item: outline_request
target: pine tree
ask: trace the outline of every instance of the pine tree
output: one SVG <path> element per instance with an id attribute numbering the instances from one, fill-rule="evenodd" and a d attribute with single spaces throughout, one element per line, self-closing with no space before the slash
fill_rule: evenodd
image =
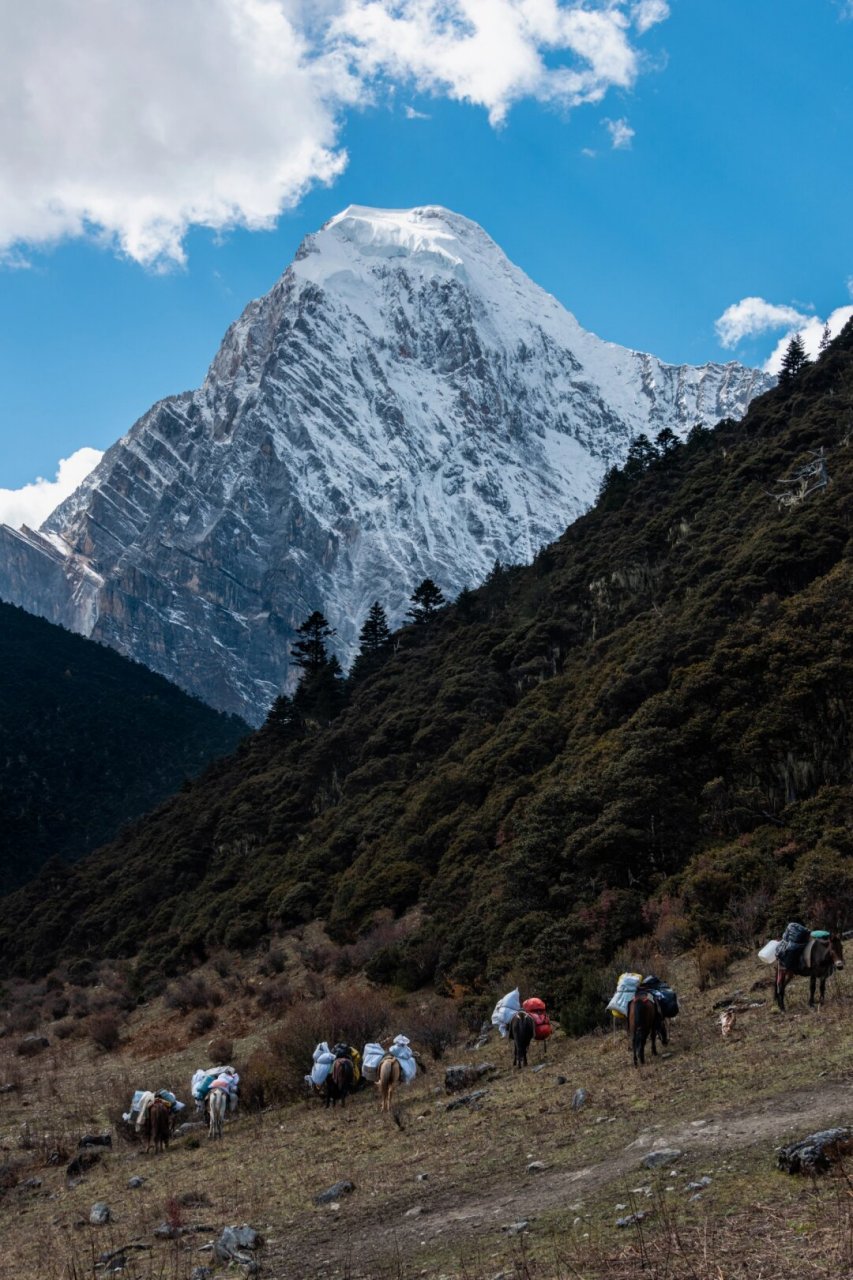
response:
<path id="1" fill-rule="evenodd" d="M 820 356 L 828 349 L 831 344 L 832 338 L 828 321 L 827 321 L 824 326 L 819 343 L 818 351 Z"/>
<path id="2" fill-rule="evenodd" d="M 674 431 L 669 427 L 665 427 L 659 432 L 655 438 L 655 445 L 661 456 L 665 456 L 671 453 L 679 447 L 680 442 L 678 437 Z"/>
<path id="3" fill-rule="evenodd" d="M 410 598 L 412 605 L 405 616 L 409 621 L 417 625 L 425 624 L 431 620 L 446 603 L 445 598 L 441 590 L 432 579 L 426 578 L 419 585 L 412 594 Z"/>
<path id="4" fill-rule="evenodd" d="M 292 647 L 290 653 L 292 661 L 306 673 L 316 673 L 329 661 L 325 643 L 336 634 L 335 629 L 331 628 L 323 614 L 316 609 L 297 629 L 296 633 L 300 638 Z"/>
<path id="5" fill-rule="evenodd" d="M 782 361 L 778 380 L 780 387 L 789 389 L 802 370 L 809 362 L 801 333 L 795 333 L 791 338 Z"/>
<path id="6" fill-rule="evenodd" d="M 341 666 L 336 656 L 332 655 L 321 666 L 313 671 L 305 671 L 294 696 L 294 704 L 297 710 L 309 720 L 327 726 L 343 709 L 346 699 L 346 687 Z"/>
<path id="7" fill-rule="evenodd" d="M 359 636 L 360 646 L 349 675 L 352 680 L 359 680 L 379 669 L 391 652 L 393 642 L 385 611 L 379 601 L 375 601 L 369 611 Z"/>
<path id="8" fill-rule="evenodd" d="M 657 449 L 645 433 L 641 433 L 634 439 L 629 447 L 623 473 L 629 480 L 635 480 L 644 472 L 659 455 Z"/>
<path id="9" fill-rule="evenodd" d="M 274 733 L 276 737 L 285 741 L 293 740 L 300 737 L 303 729 L 301 717 L 298 712 L 291 697 L 283 693 L 274 700 L 265 722 L 264 728 Z"/>

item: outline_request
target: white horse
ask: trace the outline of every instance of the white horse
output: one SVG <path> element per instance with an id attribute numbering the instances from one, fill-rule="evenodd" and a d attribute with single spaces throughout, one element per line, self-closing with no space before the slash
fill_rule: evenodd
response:
<path id="1" fill-rule="evenodd" d="M 209 1133 L 210 1139 L 222 1138 L 223 1122 L 228 1106 L 228 1093 L 223 1087 L 213 1087 L 208 1095 Z"/>

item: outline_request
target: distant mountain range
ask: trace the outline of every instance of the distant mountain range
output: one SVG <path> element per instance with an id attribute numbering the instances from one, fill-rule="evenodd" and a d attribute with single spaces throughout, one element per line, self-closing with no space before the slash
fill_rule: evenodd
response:
<path id="1" fill-rule="evenodd" d="M 414 585 L 429 575 L 451 596 L 483 579 L 494 562 L 527 562 L 593 502 L 605 469 L 624 460 L 631 439 L 669 427 L 683 437 L 694 424 L 739 417 L 772 380 L 736 363 L 676 367 L 588 334 L 558 302 L 524 275 L 477 224 L 439 207 L 381 210 L 352 206 L 305 240 L 281 280 L 230 328 L 200 390 L 160 400 L 109 450 L 92 476 L 35 532 L 0 528 L 0 596 L 130 655 L 211 704 L 257 723 L 291 676 L 288 651 L 295 627 L 318 606 L 337 629 L 338 652 L 346 665 L 370 603 L 379 598 L 393 622 L 401 619 Z"/>
<path id="2" fill-rule="evenodd" d="M 154 673 L 108 649 L 7 604 L 0 604 L 0 894 L 26 881 L 49 859 L 73 860 L 115 837 L 123 826 L 148 811 L 202 771 L 215 758 L 232 751 L 247 731 L 245 723 L 212 710 Z"/>

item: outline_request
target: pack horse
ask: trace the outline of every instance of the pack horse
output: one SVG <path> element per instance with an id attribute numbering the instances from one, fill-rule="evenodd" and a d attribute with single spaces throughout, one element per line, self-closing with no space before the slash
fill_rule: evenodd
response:
<path id="1" fill-rule="evenodd" d="M 814 1007 L 819 982 L 819 1005 L 824 1004 L 826 981 L 831 974 L 842 970 L 844 966 L 843 945 L 840 936 L 823 931 L 809 932 L 803 925 L 789 924 L 777 951 L 775 991 L 775 1000 L 780 1010 L 785 1011 L 785 989 L 794 976 L 807 976 L 810 981 L 809 1007 Z"/>

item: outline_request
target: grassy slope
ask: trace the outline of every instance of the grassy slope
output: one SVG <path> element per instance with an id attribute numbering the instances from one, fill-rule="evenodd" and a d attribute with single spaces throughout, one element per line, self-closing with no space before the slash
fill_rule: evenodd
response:
<path id="1" fill-rule="evenodd" d="M 189 1075 L 208 1052 L 179 1016 L 154 1003 L 133 1013 L 122 1050 L 108 1058 L 72 1040 L 22 1070 L 5 1041 L 0 1049 L 0 1080 L 24 1074 L 23 1093 L 0 1096 L 0 1140 L 9 1160 L 20 1160 L 17 1178 L 41 1177 L 39 1189 L 6 1191 L 1 1274 L 52 1279 L 89 1275 L 93 1256 L 132 1239 L 155 1247 L 131 1260 L 128 1276 L 186 1280 L 211 1232 L 192 1238 L 189 1249 L 155 1241 L 152 1233 L 181 1195 L 203 1190 L 209 1205 L 179 1210 L 183 1222 L 213 1227 L 247 1220 L 264 1233 L 263 1274 L 273 1280 L 318 1276 L 376 1280 L 427 1275 L 448 1280 L 487 1280 L 499 1273 L 541 1280 L 652 1277 L 662 1280 L 729 1280 L 746 1275 L 795 1275 L 816 1280 L 848 1274 L 853 1261 L 853 1218 L 848 1183 L 830 1178 L 816 1185 L 775 1172 L 775 1146 L 847 1116 L 853 1043 L 850 997 L 835 987 L 822 1014 L 807 1011 L 803 984 L 794 989 L 788 1016 L 773 1014 L 767 1005 L 742 1014 L 732 1041 L 722 1042 L 711 1005 L 722 994 L 767 973 L 754 959 L 741 963 L 720 987 L 698 996 L 690 991 L 692 967 L 683 959 L 673 972 L 685 1005 L 666 1055 L 635 1073 L 624 1036 L 555 1037 L 543 1072 L 513 1072 L 501 1042 L 454 1058 L 492 1061 L 499 1066 L 481 1110 L 445 1113 L 440 1067 L 421 1078 L 402 1097 L 399 1126 L 380 1114 L 372 1091 L 335 1114 L 306 1103 L 238 1118 L 220 1146 L 176 1141 L 166 1156 L 148 1157 L 121 1144 L 75 1187 L 43 1158 L 56 1145 L 72 1149 L 80 1133 L 101 1127 L 134 1086 L 169 1083 L 186 1097 Z M 235 999 L 221 1009 L 219 1030 L 235 1033 L 238 1066 L 265 1030 L 246 1015 L 246 999 Z M 644 1172 L 639 1161 L 649 1148 L 673 1144 L 684 1151 L 675 1175 Z M 335 1209 L 313 1207 L 310 1197 L 340 1178 L 352 1178 L 357 1190 Z M 111 1204 L 115 1222 L 105 1230 L 79 1226 L 98 1199 Z M 634 1206 L 653 1213 L 640 1231 L 618 1231 L 614 1223 Z M 708 1174 L 713 1181 L 699 1200 L 691 1201 L 685 1183 Z M 510 1240 L 502 1229 L 518 1219 L 529 1219 L 530 1232 Z M 589 1104 L 578 1114 L 570 1109 L 572 1090 L 586 1087 Z M 141 1190 L 128 1190 L 127 1178 L 138 1171 L 147 1179 Z M 34 1136 L 33 1151 L 20 1150 L 21 1132 Z M 526 1173 L 531 1158 L 545 1162 L 545 1172 Z"/>
<path id="2" fill-rule="evenodd" d="M 114 837 L 122 826 L 158 804 L 218 756 L 233 750 L 248 728 L 235 717 L 223 716 L 147 669 L 111 650 L 0 602 L 0 810 L 0 867 L 4 891 L 32 877 L 48 858 L 76 859 Z"/>
<path id="3" fill-rule="evenodd" d="M 727 424 L 657 463 L 620 497 L 614 495 L 574 525 L 528 569 L 514 569 L 424 630 L 405 632 L 392 662 L 357 690 L 346 712 L 329 729 L 292 744 L 266 730 L 131 833 L 64 877 L 37 884 L 0 909 L 0 960 L 38 972 L 84 948 L 142 957 L 142 971 L 178 970 L 218 943 L 238 948 L 320 913 L 340 940 L 352 936 L 380 905 L 402 912 L 418 902 L 427 913 L 421 933 L 389 951 L 382 976 L 411 986 L 438 973 L 470 986 L 515 966 L 565 1009 L 580 996 L 573 955 L 597 963 L 649 925 L 688 941 L 751 931 L 756 913 L 774 924 L 796 913 L 831 923 L 853 908 L 849 810 L 851 654 L 849 518 L 853 473 L 853 326 L 789 396 L 773 391 L 754 405 L 743 424 Z M 832 486 L 787 510 L 767 493 L 823 445 L 828 450 Z"/>

